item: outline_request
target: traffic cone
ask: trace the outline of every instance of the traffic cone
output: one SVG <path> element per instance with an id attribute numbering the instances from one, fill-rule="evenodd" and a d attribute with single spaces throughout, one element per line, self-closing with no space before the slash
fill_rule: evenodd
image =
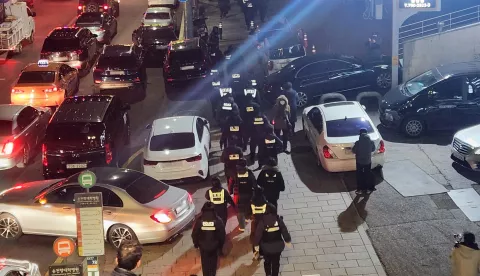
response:
<path id="1" fill-rule="evenodd" d="M 312 54 L 316 54 L 316 50 L 315 45 L 312 45 Z"/>
<path id="2" fill-rule="evenodd" d="M 223 27 L 222 22 L 219 22 L 218 29 L 219 27 L 219 38 L 222 39 L 223 39 Z"/>
<path id="3" fill-rule="evenodd" d="M 307 48 L 308 48 L 308 38 L 306 33 L 304 33 L 303 40 L 304 40 L 303 44 L 304 42 L 304 47 Z"/>

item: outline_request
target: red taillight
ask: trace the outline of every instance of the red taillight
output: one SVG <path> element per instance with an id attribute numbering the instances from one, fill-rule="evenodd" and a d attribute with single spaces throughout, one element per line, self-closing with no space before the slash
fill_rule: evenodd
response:
<path id="1" fill-rule="evenodd" d="M 160 211 L 149 217 L 153 220 L 159 223 L 166 224 L 172 221 L 172 219 L 168 214 L 163 211 Z"/>
<path id="2" fill-rule="evenodd" d="M 80 4 L 78 7 L 78 10 L 82 10 L 83 8 L 82 4 L 81 6 Z"/>
<path id="3" fill-rule="evenodd" d="M 108 5 L 104 5 L 103 8 L 105 10 L 106 10 L 110 7 Z"/>
<path id="4" fill-rule="evenodd" d="M 48 162 L 46 154 L 47 148 L 45 144 L 42 144 L 42 162 L 43 166 L 48 166 Z"/>
<path id="5" fill-rule="evenodd" d="M 384 153 L 385 151 L 385 147 L 384 142 L 382 139 L 379 144 L 378 154 L 379 153 Z"/>
<path id="6" fill-rule="evenodd" d="M 10 141 L 10 142 L 5 143 L 2 150 L 2 154 L 7 155 L 9 155 L 13 153 L 14 145 L 14 143 Z"/>
<path id="7" fill-rule="evenodd" d="M 268 70 L 271 70 L 269 71 L 273 70 L 274 66 L 274 65 L 273 61 L 269 61 L 268 64 Z"/>
<path id="8" fill-rule="evenodd" d="M 323 152 L 324 158 L 328 159 L 332 159 L 333 157 L 333 156 L 328 146 L 324 146 L 323 148 Z"/>
<path id="9" fill-rule="evenodd" d="M 150 166 L 154 166 L 158 164 L 158 162 L 154 161 L 145 160 L 144 158 L 144 165 Z"/>
<path id="10" fill-rule="evenodd" d="M 19 89 L 12 89 L 11 92 L 15 94 L 24 93 L 24 91 Z"/>
<path id="11" fill-rule="evenodd" d="M 42 90 L 47 93 L 53 92 L 57 92 L 58 90 L 58 88 L 56 87 L 52 87 L 50 88 L 49 88 Z"/>
<path id="12" fill-rule="evenodd" d="M 109 143 L 108 143 L 106 144 L 105 145 L 105 160 L 107 165 L 111 163 L 113 159 L 113 155 L 111 147 Z"/>
<path id="13" fill-rule="evenodd" d="M 193 204 L 191 203 L 193 203 L 193 199 L 191 195 L 192 194 L 188 194 L 188 199 L 189 203 Z"/>
<path id="14" fill-rule="evenodd" d="M 137 77 L 132 81 L 136 82 L 140 82 L 141 81 L 139 77 Z"/>
<path id="15" fill-rule="evenodd" d="M 201 154 L 197 155 L 197 156 L 186 159 L 187 162 L 193 162 L 202 160 L 202 154 Z"/>

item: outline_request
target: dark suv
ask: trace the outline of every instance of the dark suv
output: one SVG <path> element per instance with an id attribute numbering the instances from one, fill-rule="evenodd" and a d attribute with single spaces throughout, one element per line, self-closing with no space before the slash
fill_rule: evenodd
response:
<path id="1" fill-rule="evenodd" d="M 77 14 L 80 14 L 86 12 L 106 12 L 110 14 L 111 16 L 118 17 L 120 14 L 120 1 L 118 0 L 79 0 L 79 4 L 77 10 Z"/>
<path id="2" fill-rule="evenodd" d="M 178 83 L 203 78 L 209 73 L 212 66 L 208 46 L 201 38 L 193 38 L 191 39 L 174 41 L 170 43 L 163 67 L 164 80 L 165 80 L 167 86 L 173 86 Z"/>
<path id="3" fill-rule="evenodd" d="M 60 62 L 65 63 L 71 67 L 78 69 L 83 75 L 86 75 L 93 64 L 97 56 L 99 48 L 96 36 L 90 32 L 87 28 L 73 27 L 58 27 L 50 32 L 44 42 L 41 52 L 41 59 L 47 59 L 53 62 Z"/>
<path id="4" fill-rule="evenodd" d="M 70 97 L 65 99 L 53 116 L 47 128 L 44 143 L 42 147 L 43 176 L 47 179 L 68 176 L 88 168 L 106 166 L 119 166 L 119 150 L 130 141 L 130 124 L 128 112 L 130 108 L 114 96 L 102 95 L 103 96 L 92 95 L 88 96 Z"/>
<path id="5" fill-rule="evenodd" d="M 134 45 L 109 45 L 105 46 L 95 66 L 93 76 L 96 93 L 105 90 L 127 88 L 131 89 L 138 88 L 146 89 L 147 79 L 146 69 L 144 65 L 144 52 L 141 48 Z"/>

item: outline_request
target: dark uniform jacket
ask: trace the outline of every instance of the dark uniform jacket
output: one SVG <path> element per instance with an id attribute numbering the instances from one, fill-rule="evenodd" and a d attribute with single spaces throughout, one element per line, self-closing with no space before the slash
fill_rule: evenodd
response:
<path id="1" fill-rule="evenodd" d="M 268 159 L 266 158 L 272 157 L 277 158 L 278 153 L 282 152 L 283 150 L 283 144 L 281 140 L 274 134 L 266 134 L 259 142 L 259 157 L 263 159 Z"/>
<path id="2" fill-rule="evenodd" d="M 242 148 L 241 148 L 237 146 L 231 146 L 230 144 L 230 146 L 224 149 L 221 156 L 220 161 L 225 164 L 225 168 L 232 169 L 236 169 L 236 167 L 240 159 L 244 158 Z"/>
<path id="3" fill-rule="evenodd" d="M 233 187 L 229 187 L 231 193 L 234 193 L 236 198 L 238 195 L 237 206 L 238 204 L 238 209 L 244 212 L 248 212 L 248 208 L 250 208 L 250 202 L 253 195 L 254 187 L 256 187 L 256 181 L 254 173 L 251 170 L 247 169 L 245 173 L 239 172 L 235 175 L 235 179 Z"/>
<path id="4" fill-rule="evenodd" d="M 136 274 L 132 272 L 122 268 L 118 267 L 117 267 L 112 271 L 111 276 L 136 276 Z"/>
<path id="5" fill-rule="evenodd" d="M 199 247 L 201 250 L 210 251 L 218 250 L 222 248 L 226 237 L 225 226 L 221 219 L 212 212 L 204 212 L 195 222 L 192 233 L 192 239 L 195 247 Z"/>
<path id="6" fill-rule="evenodd" d="M 278 200 L 281 191 L 285 191 L 285 185 L 283 177 L 278 167 L 272 167 L 265 165 L 260 173 L 257 178 L 257 185 L 264 189 L 264 194 L 267 200 L 270 201 Z"/>
<path id="7" fill-rule="evenodd" d="M 266 214 L 258 221 L 254 239 L 253 243 L 254 247 L 259 245 L 264 254 L 279 254 L 284 250 L 285 246 L 285 242 L 291 242 L 291 238 L 289 233 L 282 219 L 278 215 L 272 214 Z"/>
<path id="8" fill-rule="evenodd" d="M 216 112 L 217 117 L 216 120 L 219 124 L 221 126 L 223 126 L 226 122 L 228 118 L 232 116 L 232 114 L 240 114 L 240 111 L 238 106 L 235 102 L 233 98 L 224 96 L 220 100 L 217 107 Z"/>
<path id="9" fill-rule="evenodd" d="M 352 151 L 355 155 L 357 164 L 366 165 L 371 164 L 372 152 L 374 152 L 376 148 L 374 143 L 370 138 L 368 134 L 361 134 L 358 141 L 353 145 Z"/>
<path id="10" fill-rule="evenodd" d="M 243 147 L 244 143 L 243 139 L 244 137 L 243 122 L 240 117 L 237 118 L 233 117 L 229 117 L 225 122 L 221 130 L 222 135 L 221 133 L 220 146 L 222 149 L 228 140 L 228 138 L 234 136 L 234 135 L 238 137 L 240 143 Z"/>
<path id="11" fill-rule="evenodd" d="M 228 204 L 235 206 L 235 204 L 230 194 L 226 189 L 214 187 L 208 190 L 207 190 L 205 194 L 205 198 L 213 203 L 214 205 L 215 210 L 217 214 L 222 220 L 224 224 L 226 224 L 228 216 Z M 223 197 L 222 195 L 223 192 Z"/>

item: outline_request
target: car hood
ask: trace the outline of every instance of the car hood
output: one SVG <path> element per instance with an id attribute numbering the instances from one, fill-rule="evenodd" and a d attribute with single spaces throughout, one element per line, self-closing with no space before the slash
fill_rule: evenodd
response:
<path id="1" fill-rule="evenodd" d="M 45 189 L 51 185 L 58 182 L 63 179 L 54 179 L 52 180 L 47 180 L 31 182 L 26 183 L 17 185 L 11 188 L 4 191 L 0 192 L 0 203 L 24 203 L 34 199 L 39 193 L 41 191 Z"/>
<path id="2" fill-rule="evenodd" d="M 200 150 L 195 147 L 191 148 L 177 150 L 173 150 L 155 151 L 145 150 L 144 156 L 144 160 L 145 159 L 149 161 L 156 161 L 160 162 L 165 161 L 174 161 L 183 160 L 189 158 L 194 157 L 200 154 L 202 150 Z"/>
<path id="3" fill-rule="evenodd" d="M 168 190 L 161 196 L 146 204 L 143 204 L 147 207 L 154 209 L 169 209 L 175 207 L 180 204 L 182 200 L 187 200 L 188 196 L 188 192 L 184 190 L 173 186 L 169 186 Z"/>
<path id="4" fill-rule="evenodd" d="M 480 147 L 480 125 L 476 125 L 459 131 L 454 135 L 454 138 L 456 138 L 475 147 Z"/>
<path id="5" fill-rule="evenodd" d="M 400 85 L 394 88 L 393 88 L 388 92 L 384 95 L 384 97 L 382 101 L 381 107 L 383 110 L 388 108 L 389 109 L 395 109 L 399 107 L 405 103 L 411 96 L 407 95 L 403 90 L 403 85 Z"/>

